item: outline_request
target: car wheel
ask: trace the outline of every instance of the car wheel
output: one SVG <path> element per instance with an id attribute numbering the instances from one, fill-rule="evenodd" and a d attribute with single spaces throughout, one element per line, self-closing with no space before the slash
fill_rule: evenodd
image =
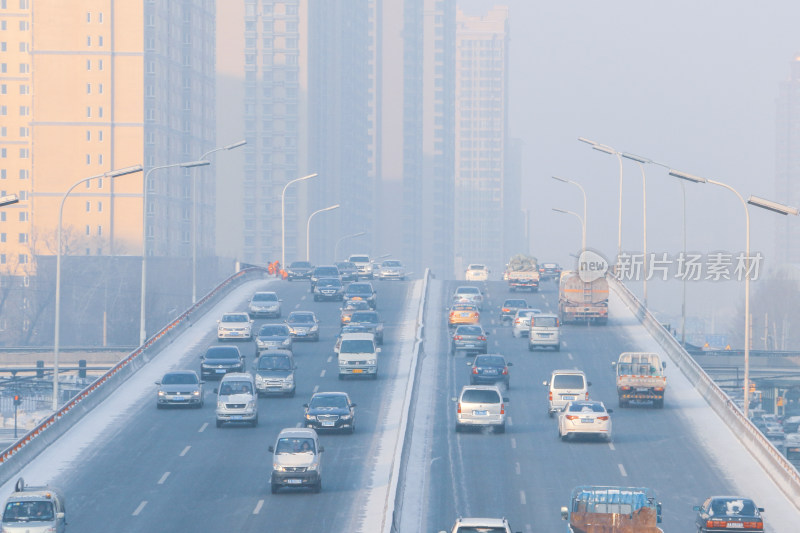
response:
<path id="1" fill-rule="evenodd" d="M 296 396 L 295 395 L 296 390 L 292 390 L 289 394 L 288 392 L 288 397 L 292 398 Z"/>
<path id="2" fill-rule="evenodd" d="M 338 374 L 338 378 L 339 380 L 343 380 L 344 379 L 344 375 L 342 374 Z"/>
<path id="3" fill-rule="evenodd" d="M 258 416 L 256 416 L 254 420 L 253 420 L 251 424 L 253 428 L 257 427 L 258 423 Z"/>
<path id="4" fill-rule="evenodd" d="M 627 402 L 620 397 L 618 400 L 618 406 L 619 408 L 623 408 L 627 407 Z"/>
<path id="5" fill-rule="evenodd" d="M 559 344 L 554 347 L 554 348 L 556 352 L 560 352 L 560 344 Z"/>
<path id="6" fill-rule="evenodd" d="M 506 386 L 506 390 L 509 390 L 510 388 L 510 380 L 506 380 L 505 385 Z"/>
<path id="7" fill-rule="evenodd" d="M 319 333 L 318 333 L 314 336 L 313 341 L 314 342 L 318 342 L 319 340 Z"/>
<path id="8" fill-rule="evenodd" d="M 560 437 L 562 441 L 566 441 L 568 440 L 569 434 L 561 434 Z"/>
<path id="9" fill-rule="evenodd" d="M 553 418 L 554 414 L 553 411 L 548 410 L 548 416 L 551 418 Z"/>
<path id="10" fill-rule="evenodd" d="M 512 336 L 515 338 L 520 338 L 520 334 L 517 331 L 513 330 L 512 331 Z"/>
<path id="11" fill-rule="evenodd" d="M 223 421 L 218 419 L 216 421 L 216 427 L 218 428 L 222 427 L 223 423 Z"/>
<path id="12" fill-rule="evenodd" d="M 472 378 L 470 378 L 470 385 L 475 385 L 475 380 Z"/>
<path id="13" fill-rule="evenodd" d="M 272 483 L 271 484 L 271 492 L 272 494 L 276 494 L 277 493 L 279 489 L 279 485 Z"/>
<path id="14" fill-rule="evenodd" d="M 504 423 L 499 426 L 495 426 L 495 430 L 494 428 L 495 433 L 505 433 L 506 429 L 505 423 Z"/>
<path id="15" fill-rule="evenodd" d="M 664 405 L 664 400 L 662 399 L 658 400 L 657 399 L 654 403 L 655 408 L 662 409 Z"/>
<path id="16" fill-rule="evenodd" d="M 455 432 L 458 433 L 462 431 L 462 426 L 460 424 L 456 423 L 455 426 Z"/>
<path id="17" fill-rule="evenodd" d="M 321 492 L 322 485 L 321 480 L 320 478 L 314 486 L 313 486 L 312 490 L 314 493 L 318 493 Z"/>
<path id="18" fill-rule="evenodd" d="M 373 380 L 377 380 L 378 376 L 377 370 L 375 373 L 371 375 L 371 377 Z"/>
<path id="19" fill-rule="evenodd" d="M 528 351 L 533 352 L 534 350 L 534 346 L 532 344 L 528 344 Z"/>
<path id="20" fill-rule="evenodd" d="M 315 294 L 314 297 L 314 301 L 317 302 L 319 301 L 319 299 L 318 295 Z"/>
<path id="21" fill-rule="evenodd" d="M 348 434 L 353 434 L 355 431 L 355 423 L 353 422 L 350 427 L 348 432 L 350 433 Z"/>

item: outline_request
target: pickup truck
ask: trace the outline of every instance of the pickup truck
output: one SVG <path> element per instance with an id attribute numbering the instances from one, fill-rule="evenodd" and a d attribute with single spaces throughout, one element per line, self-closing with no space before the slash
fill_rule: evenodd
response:
<path id="1" fill-rule="evenodd" d="M 625 352 L 620 354 L 618 361 L 611 363 L 616 371 L 616 383 L 620 409 L 626 407 L 633 401 L 652 402 L 655 408 L 663 408 L 664 398 L 666 387 L 666 377 L 663 372 L 666 365 L 657 353 L 635 352 Z"/>
<path id="2" fill-rule="evenodd" d="M 537 263 L 536 258 L 522 255 L 515 255 L 510 260 L 507 266 L 504 278 L 508 281 L 509 289 L 513 292 L 519 289 L 526 289 L 532 291 L 538 291 L 540 278 L 539 268 Z"/>
<path id="3" fill-rule="evenodd" d="M 656 501 L 655 495 L 651 489 L 640 487 L 606 486 L 579 486 L 572 489 L 569 507 L 561 507 L 561 517 L 568 522 L 567 533 L 663 533 L 662 529 L 656 525 L 661 523 L 661 503 Z"/>

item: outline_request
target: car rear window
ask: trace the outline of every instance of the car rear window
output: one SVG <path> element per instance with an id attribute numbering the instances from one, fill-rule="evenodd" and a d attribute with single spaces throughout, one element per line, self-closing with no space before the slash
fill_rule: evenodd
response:
<path id="1" fill-rule="evenodd" d="M 289 334 L 288 327 L 284 325 L 263 325 L 259 331 L 259 336 L 288 336 Z"/>
<path id="2" fill-rule="evenodd" d="M 369 340 L 353 339 L 349 339 L 347 340 L 343 340 L 340 349 L 340 353 L 373 353 L 375 350 L 373 341 Z"/>
<path id="3" fill-rule="evenodd" d="M 505 307 L 526 308 L 528 303 L 524 300 L 506 300 L 503 306 Z"/>
<path id="4" fill-rule="evenodd" d="M 484 389 L 466 389 L 462 395 L 461 402 L 466 403 L 501 403 L 501 399 L 497 391 Z"/>
<path id="5" fill-rule="evenodd" d="M 505 361 L 503 357 L 499 356 L 481 356 L 476 359 L 474 365 L 477 366 L 505 366 Z"/>
<path id="6" fill-rule="evenodd" d="M 541 327 L 557 327 L 557 317 L 540 317 L 536 316 L 532 318 L 531 325 L 532 327 L 536 326 Z"/>
<path id="7" fill-rule="evenodd" d="M 584 376 L 577 374 L 556 374 L 552 381 L 554 389 L 584 389 Z"/>
<path id="8" fill-rule="evenodd" d="M 456 330 L 456 335 L 480 335 L 483 333 L 481 328 L 477 326 L 459 326 Z"/>
<path id="9" fill-rule="evenodd" d="M 378 316 L 376 312 L 366 311 L 357 311 L 352 314 L 351 322 L 370 322 L 374 323 L 378 322 Z"/>
<path id="10" fill-rule="evenodd" d="M 363 255 L 360 255 L 356 256 L 350 256 L 349 261 L 354 263 L 361 262 L 368 262 L 370 261 L 369 256 Z"/>
<path id="11" fill-rule="evenodd" d="M 601 413 L 605 411 L 604 407 L 600 404 L 573 403 L 571 403 L 569 410 L 571 412 L 576 412 L 589 411 Z"/>
<path id="12" fill-rule="evenodd" d="M 289 356 L 260 356 L 258 364 L 258 369 L 263 370 L 291 370 L 291 362 Z"/>
<path id="13" fill-rule="evenodd" d="M 461 526 L 457 529 L 456 533 L 507 533 L 507 529 L 504 527 L 467 527 Z"/>
<path id="14" fill-rule="evenodd" d="M 478 288 L 476 287 L 461 287 L 456 290 L 456 294 L 479 294 L 480 292 Z"/>

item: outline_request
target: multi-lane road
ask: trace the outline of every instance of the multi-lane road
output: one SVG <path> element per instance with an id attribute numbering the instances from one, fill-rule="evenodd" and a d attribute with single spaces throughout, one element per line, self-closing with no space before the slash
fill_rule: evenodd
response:
<path id="1" fill-rule="evenodd" d="M 393 443 L 386 435 L 398 431 L 402 393 L 407 385 L 421 282 L 375 282 L 386 330 L 379 380 L 338 380 L 332 348 L 338 330 L 339 304 L 313 302 L 306 283 L 253 282 L 234 290 L 223 302 L 157 356 L 21 472 L 29 483 L 51 482 L 67 493 L 69 530 L 89 533 L 104 531 L 279 531 L 378 532 L 384 510 L 394 503 L 383 499 Z M 449 355 L 445 308 L 458 282 L 431 280 L 426 314 L 424 346 L 410 425 L 412 438 L 396 521 L 401 532 L 434 532 L 451 527 L 455 516 L 507 516 L 516 530 L 538 532 L 564 531 L 559 511 L 575 484 L 640 485 L 655 489 L 663 505 L 665 532 L 693 531 L 693 506 L 710 494 L 746 492 L 767 508 L 768 528 L 774 532 L 791 531 L 798 514 L 734 443 L 733 438 L 672 366 L 668 368 L 670 387 L 663 411 L 646 408 L 617 409 L 611 362 L 623 350 L 652 350 L 651 341 L 616 302 L 609 326 L 564 326 L 562 352 L 528 352 L 525 339 L 516 339 L 498 320 L 499 306 L 510 294 L 502 281 L 478 284 L 487 292 L 482 321 L 490 332 L 490 347 L 513 360 L 507 433 L 495 434 L 473 431 L 454 433 L 455 394 L 468 380 L 467 357 Z M 214 427 L 214 382 L 206 383 L 206 406 L 201 410 L 155 409 L 155 382 L 169 369 L 198 368 L 200 354 L 216 341 L 215 320 L 224 312 L 244 309 L 251 293 L 268 288 L 280 292 L 285 316 L 292 309 L 315 310 L 322 323 L 320 342 L 295 343 L 298 388 L 295 398 L 260 398 L 259 427 Z M 269 494 L 271 455 L 267 450 L 281 428 L 298 425 L 303 405 L 316 390 L 345 390 L 358 405 L 355 435 L 323 435 L 323 493 L 285 491 Z M 613 442 L 562 442 L 557 438 L 555 420 L 547 417 L 545 381 L 555 368 L 581 368 L 592 382 L 591 395 L 613 408 L 614 435 Z M 544 283 L 541 292 L 524 295 L 535 308 L 556 309 L 555 284 Z M 250 365 L 255 353 L 253 343 L 239 343 Z M 13 488 L 9 482 L 0 489 L 2 498 Z"/>

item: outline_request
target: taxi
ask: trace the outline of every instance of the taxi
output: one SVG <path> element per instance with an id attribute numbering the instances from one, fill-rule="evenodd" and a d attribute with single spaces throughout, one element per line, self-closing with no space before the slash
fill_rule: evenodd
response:
<path id="1" fill-rule="evenodd" d="M 349 323 L 354 312 L 361 310 L 371 310 L 369 303 L 359 297 L 354 297 L 346 302 L 342 308 L 340 308 L 341 313 L 340 318 L 340 324 L 344 325 Z"/>
<path id="2" fill-rule="evenodd" d="M 455 303 L 449 308 L 448 322 L 448 326 L 452 328 L 464 324 L 478 324 L 480 320 L 480 313 L 476 305 L 465 303 Z"/>

